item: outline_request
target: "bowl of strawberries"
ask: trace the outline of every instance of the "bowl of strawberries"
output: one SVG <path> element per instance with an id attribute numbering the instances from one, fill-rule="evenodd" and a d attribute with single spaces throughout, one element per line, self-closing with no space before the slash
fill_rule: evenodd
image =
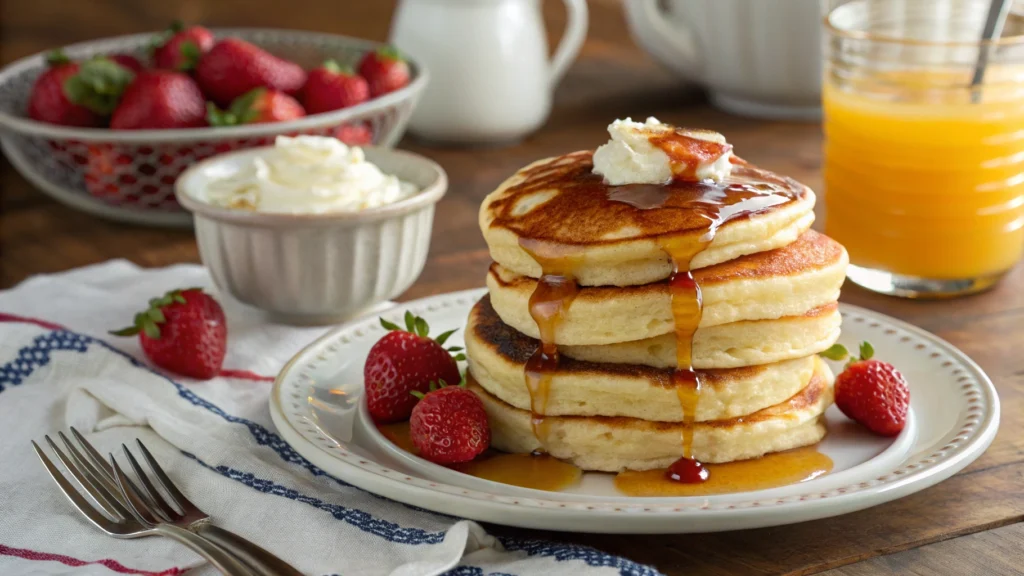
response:
<path id="1" fill-rule="evenodd" d="M 191 216 L 176 203 L 173 184 L 180 173 L 199 160 L 223 152 L 268 145 L 277 136 L 307 134 L 335 137 L 351 145 L 391 146 L 398 141 L 427 81 L 426 71 L 407 56 L 383 44 L 331 34 L 271 29 L 214 29 L 176 24 L 166 31 L 91 41 L 24 58 L 0 70 L 0 145 L 8 159 L 28 181 L 60 201 L 94 215 L 149 225 L 190 226 Z"/>

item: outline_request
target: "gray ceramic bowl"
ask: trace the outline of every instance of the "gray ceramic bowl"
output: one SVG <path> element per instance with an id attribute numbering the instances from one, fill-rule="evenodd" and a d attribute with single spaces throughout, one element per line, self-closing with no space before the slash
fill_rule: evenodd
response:
<path id="1" fill-rule="evenodd" d="M 328 324 L 340 322 L 404 292 L 416 280 L 424 267 L 431 237 L 434 207 L 447 191 L 447 175 L 438 164 L 422 156 L 398 150 L 364 146 L 366 158 L 384 171 L 419 187 L 419 193 L 393 204 L 361 211 L 314 214 L 263 213 L 215 206 L 195 197 L 211 180 L 244 167 L 271 146 L 219 155 L 191 166 L 176 182 L 177 202 L 193 213 L 200 255 L 218 287 L 242 302 L 260 308 L 279 321 L 292 324 Z"/>

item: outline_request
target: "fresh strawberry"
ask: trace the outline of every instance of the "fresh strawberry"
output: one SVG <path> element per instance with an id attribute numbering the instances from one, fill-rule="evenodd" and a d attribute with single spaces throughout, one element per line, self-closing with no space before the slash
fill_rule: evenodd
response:
<path id="1" fill-rule="evenodd" d="M 130 70 L 135 74 L 142 72 L 145 68 L 145 65 L 137 58 L 129 54 L 125 54 L 112 54 L 105 57 Z"/>
<path id="2" fill-rule="evenodd" d="M 392 47 L 384 47 L 375 52 L 366 53 L 358 65 L 358 73 L 368 81 L 371 96 L 376 97 L 399 89 L 407 85 L 410 81 L 410 70 L 407 63 L 396 49 Z"/>
<path id="3" fill-rule="evenodd" d="M 381 325 L 390 331 L 374 345 L 369 352 L 364 367 L 364 381 L 369 411 L 375 422 L 390 423 L 408 419 L 417 400 L 411 392 L 428 392 L 432 383 L 447 382 L 458 382 L 460 378 L 457 361 L 465 358 L 461 353 L 453 358 L 450 352 L 459 352 L 462 348 L 452 347 L 446 349 L 442 346 L 455 330 L 446 332 L 433 339 L 428 337 L 429 328 L 426 321 L 407 312 L 405 316 L 406 331 L 391 323 L 381 319 Z"/>
<path id="4" fill-rule="evenodd" d="M 360 122 L 341 125 L 333 130 L 332 135 L 339 140 L 350 146 L 363 146 L 373 144 L 373 133 L 372 129 L 367 123 Z"/>
<path id="5" fill-rule="evenodd" d="M 180 21 L 175 21 L 167 30 L 157 35 L 152 42 L 154 67 L 179 71 L 186 71 L 194 69 L 203 55 L 213 47 L 215 40 L 211 31 L 201 26 L 192 26 L 185 28 Z"/>
<path id="6" fill-rule="evenodd" d="M 458 386 L 433 387 L 426 395 L 415 393 L 421 399 L 412 410 L 410 421 L 410 436 L 421 456 L 437 464 L 452 464 L 470 461 L 490 446 L 490 431 L 486 413 L 482 402 L 476 394 L 466 388 L 463 380 Z"/>
<path id="7" fill-rule="evenodd" d="M 335 60 L 328 60 L 319 67 L 309 72 L 307 81 L 303 89 L 303 103 L 308 114 L 325 112 L 350 107 L 370 99 L 370 90 L 367 81 L 362 77 L 357 75 L 349 68 L 341 68 Z"/>
<path id="8" fill-rule="evenodd" d="M 150 300 L 148 309 L 135 315 L 133 325 L 110 333 L 119 336 L 129 336 L 138 334 L 142 349 L 152 362 L 160 367 L 185 376 L 200 379 L 209 379 L 219 374 L 226 352 L 227 328 L 223 311 L 218 302 L 199 288 L 191 288 L 170 291 L 162 297 Z"/>
<path id="9" fill-rule="evenodd" d="M 110 125 L 111 129 L 163 129 L 201 127 L 205 125 L 206 109 L 202 94 L 194 80 L 184 73 L 162 70 L 148 70 L 137 76 L 135 80 L 126 90 L 112 117 Z"/>
<path id="10" fill-rule="evenodd" d="M 297 94 L 306 82 L 307 74 L 299 65 L 280 58 L 254 45 L 237 38 L 227 38 L 216 43 L 200 60 L 195 72 L 197 80 L 204 94 L 220 106 L 226 106 L 240 96 L 257 87 L 265 87 L 291 94 Z"/>
<path id="11" fill-rule="evenodd" d="M 71 62 L 59 49 L 47 55 L 48 69 L 39 76 L 33 86 L 29 99 L 27 113 L 30 118 L 44 122 L 69 126 L 86 127 L 99 127 L 105 123 L 105 117 L 113 111 L 125 87 L 132 81 L 133 72 L 107 58 L 95 58 L 81 63 Z"/>
<path id="12" fill-rule="evenodd" d="M 846 416 L 860 423 L 876 434 L 884 436 L 895 436 L 905 428 L 909 404 L 909 390 L 903 375 L 890 364 L 872 358 L 875 350 L 867 341 L 860 345 L 860 358 L 852 358 L 834 382 L 835 403 Z M 841 344 L 836 344 L 821 354 L 833 360 L 842 360 L 851 356 Z"/>
<path id="13" fill-rule="evenodd" d="M 219 110 L 213 102 L 207 103 L 207 121 L 212 126 L 226 126 L 286 121 L 305 116 L 305 111 L 298 101 L 283 92 L 262 88 L 256 88 L 234 100 L 227 111 Z"/>

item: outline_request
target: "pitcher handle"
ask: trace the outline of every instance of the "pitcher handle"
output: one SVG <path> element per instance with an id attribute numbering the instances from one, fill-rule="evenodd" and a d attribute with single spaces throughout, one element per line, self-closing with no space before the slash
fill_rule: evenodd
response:
<path id="1" fill-rule="evenodd" d="M 552 58 L 550 69 L 549 83 L 552 90 L 559 83 L 570 65 L 575 59 L 586 37 L 588 26 L 588 8 L 586 0 L 563 0 L 567 11 L 567 24 L 561 40 Z"/>
<path id="2" fill-rule="evenodd" d="M 658 5 L 658 0 L 629 0 L 623 2 L 627 17 L 630 21 L 634 30 L 634 37 L 638 44 L 642 45 L 665 66 L 691 76 L 699 75 L 700 61 L 696 41 L 691 30 L 686 26 L 673 25 L 667 20 L 665 15 Z"/>

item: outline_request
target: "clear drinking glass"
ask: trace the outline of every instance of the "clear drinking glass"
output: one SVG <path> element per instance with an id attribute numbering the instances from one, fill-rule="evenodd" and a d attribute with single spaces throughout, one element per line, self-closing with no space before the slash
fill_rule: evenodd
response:
<path id="1" fill-rule="evenodd" d="M 990 0 L 853 0 L 831 10 L 825 18 L 826 39 L 823 96 L 825 143 L 825 232 L 846 246 L 851 257 L 850 280 L 873 291 L 902 296 L 948 296 L 976 292 L 994 284 L 1022 257 L 1024 238 L 1024 15 L 1010 13 L 1001 38 L 991 42 L 980 41 Z M 982 61 L 987 61 L 980 85 L 972 83 Z"/>

